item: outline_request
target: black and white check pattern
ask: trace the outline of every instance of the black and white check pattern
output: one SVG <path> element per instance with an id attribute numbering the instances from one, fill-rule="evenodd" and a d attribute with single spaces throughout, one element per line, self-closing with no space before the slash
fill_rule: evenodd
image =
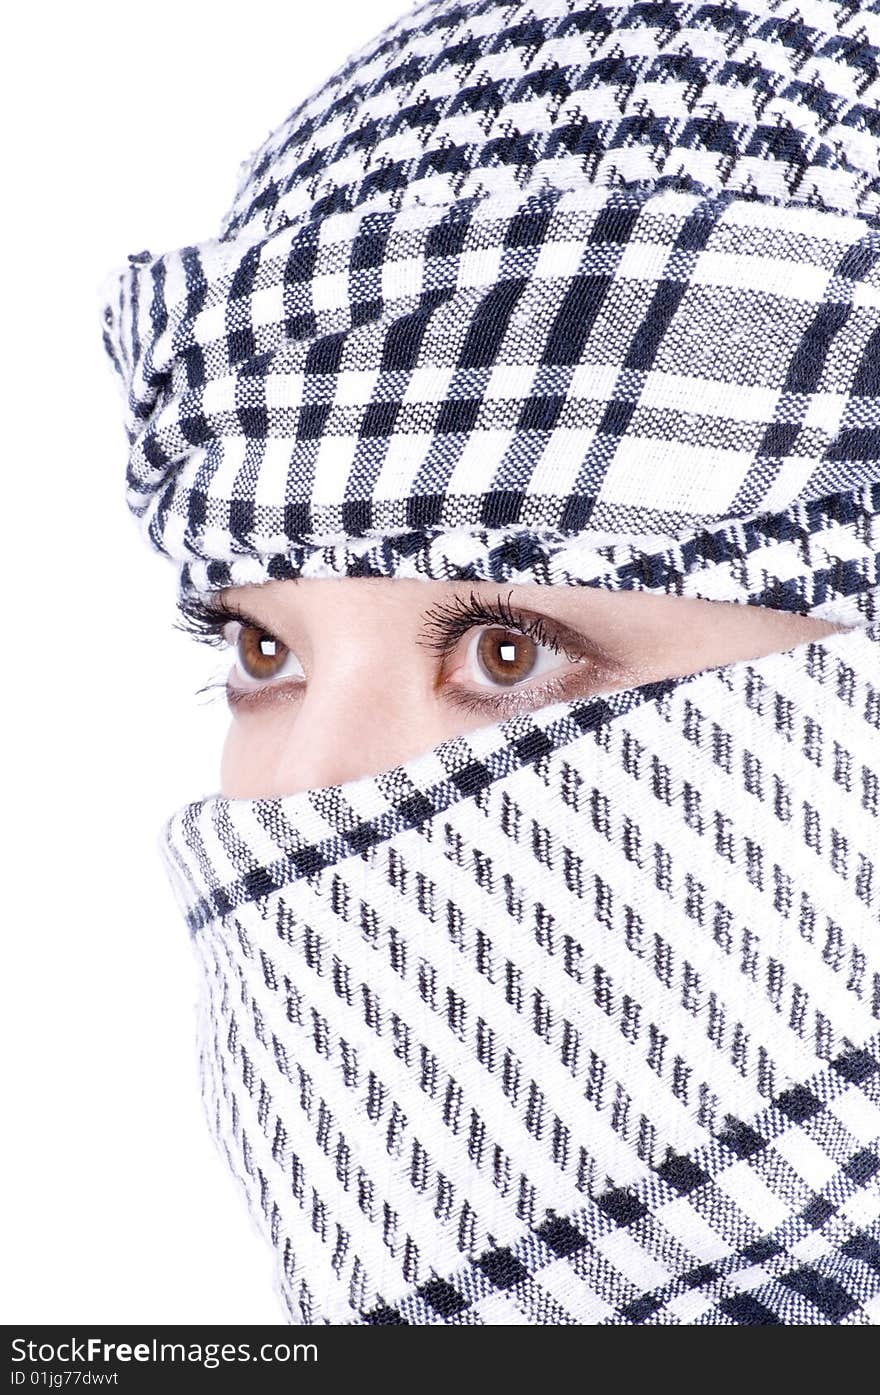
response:
<path id="1" fill-rule="evenodd" d="M 374 776 L 272 799 L 199 798 L 169 817 L 159 842 L 203 971 L 199 1047 L 207 1118 L 276 1257 L 277 1288 L 289 1321 L 313 1324 L 871 1324 L 880 1311 L 880 3 L 604 4 L 581 0 L 429 0 L 356 55 L 246 160 L 220 236 L 164 254 L 138 253 L 106 282 L 103 340 L 125 390 L 128 502 L 149 542 L 177 565 L 183 594 L 304 575 L 460 578 L 636 590 L 783 609 L 852 627 L 787 651 L 543 709 L 485 726 Z"/>
<path id="2" fill-rule="evenodd" d="M 482 728 L 439 747 L 407 765 L 344 786 L 313 791 L 295 803 L 296 819 L 287 820 L 277 845 L 263 843 L 262 822 L 275 820 L 275 801 L 258 802 L 258 821 L 241 843 L 241 859 L 228 861 L 232 846 L 205 858 L 203 878 L 187 858 L 186 879 L 200 894 L 186 894 L 187 920 L 192 930 L 300 877 L 308 878 L 421 822 L 536 759 L 560 750 L 590 731 L 700 677 L 697 673 L 614 691 L 573 703 L 556 704 Z M 789 610 L 840 625 L 867 627 L 880 623 L 880 483 L 860 494 L 835 496 L 744 524 L 729 524 L 650 556 L 627 546 L 577 552 L 572 544 L 564 554 L 567 571 L 553 559 L 548 584 L 587 585 Z M 514 573 L 502 554 L 485 553 L 479 576 L 508 581 Z M 232 801 L 231 809 L 245 809 L 242 801 Z"/>
<path id="3" fill-rule="evenodd" d="M 531 4 L 434 2 L 419 8 L 358 55 L 278 128 L 244 166 L 239 190 L 219 237 L 157 256 L 140 252 L 105 284 L 105 345 L 122 378 L 130 449 L 126 497 L 150 543 L 176 561 L 184 592 L 300 575 L 360 575 L 362 557 L 395 575 L 422 562 L 443 538 L 445 575 L 468 575 L 470 542 L 517 546 L 530 552 L 522 575 L 538 580 L 550 552 L 572 537 L 653 548 L 729 518 L 745 519 L 876 482 L 879 456 L 880 306 L 878 6 L 874 4 L 618 5 L 551 0 Z"/>
<path id="4" fill-rule="evenodd" d="M 880 1038 L 879 1034 L 861 1048 L 844 1051 L 807 1082 L 782 1092 L 749 1124 L 731 1118 L 707 1146 L 688 1156 L 671 1154 L 634 1188 L 611 1188 L 570 1216 L 553 1216 L 509 1245 L 489 1248 L 452 1274 L 417 1285 L 394 1305 L 380 1304 L 355 1321 L 373 1324 L 547 1324 L 876 1325 L 880 1317 L 880 1221 L 876 1217 L 880 1150 L 876 1136 L 866 1145 L 840 1121 L 853 1111 L 876 1127 L 880 1119 Z M 728 1246 L 711 1245 L 708 1252 L 687 1239 L 688 1211 L 730 1239 Z M 764 1188 L 768 1210 L 785 1218 L 765 1231 L 735 1199 L 740 1188 L 758 1205 Z M 789 1158 L 817 1160 L 822 1181 L 805 1181 Z M 656 1277 L 655 1287 L 642 1288 L 642 1269 Z"/>
<path id="5" fill-rule="evenodd" d="M 468 733 L 393 770 L 336 787 L 269 799 L 204 798 L 174 813 L 161 844 L 204 973 L 199 1033 L 209 1123 L 277 1257 L 277 1285 L 292 1323 L 866 1323 L 880 1318 L 880 942 L 877 932 L 880 807 L 880 630 L 876 621 L 791 650 L 580 703 L 564 703 Z"/>

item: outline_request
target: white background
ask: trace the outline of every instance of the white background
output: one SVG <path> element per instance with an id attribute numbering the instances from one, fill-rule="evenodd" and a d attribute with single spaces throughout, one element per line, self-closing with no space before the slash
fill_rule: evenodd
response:
<path id="1" fill-rule="evenodd" d="M 201 1116 L 194 1037 L 195 961 L 156 847 L 159 826 L 175 807 L 216 789 L 227 716 L 222 693 L 209 702 L 195 689 L 221 675 L 221 655 L 174 630 L 174 570 L 142 541 L 123 498 L 126 446 L 117 381 L 102 346 L 98 286 L 133 251 L 163 251 L 218 235 L 243 159 L 352 52 L 408 8 L 407 0 L 253 0 L 231 6 L 182 0 L 13 6 L 4 19 L 0 329 L 3 404 L 0 418 L 3 636 L 2 967 L 2 1322 L 280 1322 L 284 1316 L 273 1291 L 271 1251 L 258 1236 Z"/>

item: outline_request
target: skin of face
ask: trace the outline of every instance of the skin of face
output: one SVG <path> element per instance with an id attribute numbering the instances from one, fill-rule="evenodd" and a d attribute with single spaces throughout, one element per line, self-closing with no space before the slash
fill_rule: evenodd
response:
<path id="1" fill-rule="evenodd" d="M 230 703 L 231 720 L 221 760 L 221 792 L 228 797 L 273 797 L 340 783 L 391 768 L 453 737 L 519 711 L 531 711 L 550 702 L 608 692 L 788 649 L 848 627 L 767 608 L 635 592 L 613 592 L 594 587 L 528 585 L 488 582 L 438 582 L 391 578 L 291 579 L 231 588 L 221 593 L 222 602 L 239 608 L 251 622 L 251 641 L 262 629 L 286 647 L 286 673 L 268 679 L 242 675 L 235 662 L 243 631 L 236 620 L 229 654 L 230 682 L 249 693 L 246 702 Z M 491 625 L 474 625 L 457 640 L 452 655 L 442 656 L 425 643 L 425 612 L 435 604 L 454 605 L 472 595 L 555 621 L 581 636 L 590 653 L 556 652 L 530 638 L 518 643 L 543 666 L 540 675 L 503 688 L 480 664 L 476 647 Z M 471 711 L 452 700 L 462 692 L 490 700 L 503 695 L 504 709 Z M 564 680 L 565 689 L 542 697 L 538 690 L 549 680 Z"/>

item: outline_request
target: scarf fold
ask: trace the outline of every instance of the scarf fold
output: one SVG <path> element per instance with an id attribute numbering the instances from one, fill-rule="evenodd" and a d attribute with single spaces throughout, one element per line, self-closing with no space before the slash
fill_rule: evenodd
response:
<path id="1" fill-rule="evenodd" d="M 880 23 L 875 4 L 636 5 L 540 0 L 530 4 L 431 0 L 372 43 L 291 114 L 242 168 L 239 190 L 218 236 L 158 255 L 141 251 L 104 283 L 104 342 L 123 389 L 128 440 L 127 502 L 149 544 L 175 562 L 184 594 L 301 575 L 405 574 L 439 539 L 456 539 L 447 575 L 466 576 L 488 533 L 495 546 L 528 550 L 535 573 L 565 540 L 656 549 L 733 518 L 746 519 L 877 483 L 880 441 L 874 405 L 880 380 L 877 101 Z"/>

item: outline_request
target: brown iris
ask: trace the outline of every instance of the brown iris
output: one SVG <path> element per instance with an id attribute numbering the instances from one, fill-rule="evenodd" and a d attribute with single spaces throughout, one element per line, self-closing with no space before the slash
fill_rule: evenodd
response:
<path id="1" fill-rule="evenodd" d="M 500 684 L 511 685 L 521 681 L 529 675 L 534 666 L 537 649 L 535 642 L 524 634 L 499 627 L 493 627 L 485 629 L 479 639 L 476 651 L 480 665 L 487 677 Z"/>
<path id="2" fill-rule="evenodd" d="M 236 649 L 238 663 L 245 676 L 255 680 L 271 679 L 281 670 L 289 651 L 286 646 L 272 634 L 253 626 L 243 625 L 237 640 Z"/>

